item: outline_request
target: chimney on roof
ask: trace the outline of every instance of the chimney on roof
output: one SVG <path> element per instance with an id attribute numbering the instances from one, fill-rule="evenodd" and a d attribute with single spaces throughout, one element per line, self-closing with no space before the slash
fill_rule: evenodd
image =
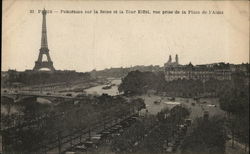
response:
<path id="1" fill-rule="evenodd" d="M 179 64 L 179 61 L 177 53 L 175 59 L 176 64 Z"/>
<path id="2" fill-rule="evenodd" d="M 172 61 L 171 55 L 169 55 L 169 59 L 168 62 L 171 63 Z"/>

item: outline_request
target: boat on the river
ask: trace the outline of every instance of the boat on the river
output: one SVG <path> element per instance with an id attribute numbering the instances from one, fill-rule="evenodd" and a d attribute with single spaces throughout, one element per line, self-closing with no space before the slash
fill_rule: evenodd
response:
<path id="1" fill-rule="evenodd" d="M 154 101 L 154 104 L 160 104 L 163 99 L 162 97 L 161 99 Z"/>
<path id="2" fill-rule="evenodd" d="M 112 85 L 107 85 L 101 88 L 105 90 L 107 89 L 111 89 L 112 87 Z"/>
<path id="3" fill-rule="evenodd" d="M 175 97 L 171 97 L 167 99 L 170 101 L 175 101 Z"/>

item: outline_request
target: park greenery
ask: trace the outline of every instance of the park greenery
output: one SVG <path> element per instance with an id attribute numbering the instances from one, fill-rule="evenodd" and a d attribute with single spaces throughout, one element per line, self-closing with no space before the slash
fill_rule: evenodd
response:
<path id="1" fill-rule="evenodd" d="M 221 109 L 227 112 L 227 127 L 230 131 L 230 135 L 232 136 L 232 145 L 234 148 L 234 142 L 236 139 L 240 142 L 245 144 L 245 147 L 249 146 L 249 87 L 245 86 L 244 85 L 239 83 L 238 85 L 233 87 L 235 88 L 228 89 L 221 95 L 220 100 L 220 105 Z"/>
<path id="2" fill-rule="evenodd" d="M 169 143 L 174 137 L 176 133 L 177 128 L 180 123 L 184 123 L 184 119 L 189 116 L 190 112 L 187 108 L 183 106 L 177 105 L 170 110 L 167 108 L 164 109 L 156 115 L 148 115 L 143 119 L 138 120 L 135 124 L 130 127 L 120 136 L 114 139 L 111 145 L 112 149 L 118 153 L 132 153 L 130 152 L 139 153 L 162 153 L 164 150 L 164 145 Z"/>
<path id="3" fill-rule="evenodd" d="M 165 81 L 164 74 L 163 72 L 147 72 L 133 71 L 128 73 L 126 77 L 122 79 L 122 83 L 119 87 L 119 91 L 124 93 L 126 95 L 131 94 L 135 95 L 139 95 L 144 94 L 151 90 L 155 91 L 157 93 L 165 93 L 169 96 L 175 97 L 200 97 L 205 96 L 210 97 L 208 96 L 216 97 L 220 96 L 225 90 L 230 89 L 235 85 L 240 85 L 244 84 L 246 78 L 244 72 L 243 74 L 238 72 L 232 75 L 232 80 L 219 80 L 211 78 L 211 79 L 205 81 L 188 79 L 179 79 L 171 81 Z"/>
<path id="4" fill-rule="evenodd" d="M 37 100 L 32 98 L 24 100 L 17 104 L 21 106 L 18 109 L 19 113 L 16 118 L 20 123 L 16 127 L 16 129 L 8 129 L 2 133 L 4 139 L 5 151 L 8 152 L 17 152 L 32 153 L 33 150 L 37 152 L 37 149 L 42 148 L 49 143 L 58 145 L 58 138 L 63 141 L 68 138 L 63 136 L 79 135 L 85 130 L 90 131 L 97 126 L 105 129 L 105 125 L 113 121 L 124 118 L 132 114 L 136 113 L 143 108 L 145 108 L 145 102 L 141 99 L 133 99 L 128 102 L 127 100 L 120 96 L 110 96 L 106 94 L 102 94 L 104 95 L 91 97 L 87 96 L 81 100 L 77 101 L 70 100 L 66 101 L 56 102 L 49 104 L 41 104 L 35 101 Z M 8 113 L 5 118 L 8 119 L 13 120 L 12 114 Z M 5 106 L 8 102 L 6 99 L 7 102 L 4 101 Z M 6 128 L 8 128 L 6 122 L 5 124 Z"/>
<path id="5" fill-rule="evenodd" d="M 232 80 L 221 80 L 211 79 L 204 82 L 197 80 L 192 80 L 180 79 L 168 82 L 165 81 L 163 74 L 159 73 L 147 72 L 133 71 L 128 74 L 124 79 L 123 77 L 122 83 L 119 88 L 119 90 L 124 92 L 125 96 L 126 95 L 130 94 L 139 95 L 147 93 L 147 91 L 152 90 L 159 94 L 165 92 L 167 96 L 176 97 L 219 97 L 220 107 L 222 110 L 226 111 L 227 115 L 227 119 L 213 118 L 205 122 L 202 122 L 202 119 L 198 120 L 198 125 L 194 132 L 191 135 L 195 137 L 188 137 L 183 148 L 183 151 L 187 152 L 191 150 L 192 152 L 201 152 L 200 150 L 206 149 L 205 153 L 223 153 L 225 140 L 224 132 L 217 132 L 213 134 L 214 128 L 222 130 L 224 130 L 224 125 L 229 131 L 229 137 L 232 136 L 232 146 L 234 146 L 234 141 L 237 141 L 241 143 L 245 144 L 245 148 L 249 147 L 249 85 L 247 79 L 249 80 L 244 72 L 237 71 L 232 74 Z M 203 130 L 208 130 L 209 133 L 216 136 L 209 136 L 198 134 L 206 132 Z M 188 143 L 192 143 L 191 147 L 195 146 L 196 143 L 198 149 L 187 148 Z M 211 143 L 212 141 L 217 144 L 217 140 L 219 142 L 217 147 Z M 208 125 L 203 124 L 206 123 L 210 123 L 213 128 Z M 158 116 L 162 114 L 163 113 L 159 113 Z M 177 118 L 175 121 L 179 121 Z"/>
<path id="6" fill-rule="evenodd" d="M 121 93 L 122 90 L 125 94 L 141 94 L 146 93 L 147 90 L 151 89 L 155 90 L 159 88 L 165 80 L 164 81 L 164 77 L 163 73 L 157 74 L 150 72 L 145 72 L 135 71 L 131 71 L 133 72 L 129 72 L 129 73 L 126 77 L 122 79 L 122 82 L 118 89 Z"/>
<path id="7" fill-rule="evenodd" d="M 185 123 L 185 119 L 189 117 L 190 111 L 184 106 L 177 105 L 170 110 L 167 108 L 164 109 L 155 116 L 153 115 L 148 116 L 143 119 L 138 121 L 133 125 L 126 130 L 121 136 L 114 138 L 114 139 L 111 145 L 112 149 L 118 153 L 124 154 L 127 153 L 152 154 L 153 153 L 161 154 L 166 152 L 166 147 L 171 146 L 170 143 L 179 140 L 180 135 L 179 128 L 180 125 Z M 207 119 L 202 117 L 195 119 L 189 131 L 183 139 L 182 143 L 180 146 L 180 152 L 183 154 L 223 154 L 225 151 L 225 145 L 227 138 L 225 129 L 224 125 L 225 121 L 223 117 L 215 116 Z"/>
<path id="8" fill-rule="evenodd" d="M 226 134 L 224 126 L 224 119 L 220 117 L 212 117 L 208 119 L 203 118 L 201 117 L 202 118 L 198 118 L 193 122 L 193 126 L 192 131 L 187 137 L 185 137 L 183 142 L 181 146 L 181 153 L 184 154 L 222 154 L 225 152 Z"/>

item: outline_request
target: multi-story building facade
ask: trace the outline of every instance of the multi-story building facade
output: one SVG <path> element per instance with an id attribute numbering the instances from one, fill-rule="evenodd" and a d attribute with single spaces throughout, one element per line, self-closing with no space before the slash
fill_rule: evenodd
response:
<path id="1" fill-rule="evenodd" d="M 172 59 L 170 54 L 168 62 L 164 64 L 164 68 L 165 78 L 166 81 L 170 81 L 180 79 L 187 79 L 200 80 L 205 81 L 210 79 L 227 80 L 231 80 L 231 76 L 232 72 L 230 69 L 230 67 L 228 64 L 220 63 L 211 64 L 203 65 L 198 65 L 194 66 L 190 63 L 187 65 L 180 65 L 179 62 L 178 55 L 176 55 L 175 60 L 175 62 L 172 62 Z"/>

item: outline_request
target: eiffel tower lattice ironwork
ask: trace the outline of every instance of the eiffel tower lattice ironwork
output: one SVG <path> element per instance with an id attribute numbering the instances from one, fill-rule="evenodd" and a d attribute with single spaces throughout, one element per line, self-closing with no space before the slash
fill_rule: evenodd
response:
<path id="1" fill-rule="evenodd" d="M 55 71 L 55 69 L 53 65 L 53 63 L 50 57 L 49 52 L 47 40 L 47 36 L 46 21 L 46 12 L 45 8 L 42 12 L 43 17 L 42 24 L 42 33 L 41 42 L 41 46 L 39 54 L 38 59 L 35 63 L 35 65 L 33 69 L 34 71 L 38 71 L 43 68 L 47 68 L 51 70 L 49 71 Z M 43 56 L 44 54 L 47 58 L 47 61 L 44 61 L 42 60 Z"/>

